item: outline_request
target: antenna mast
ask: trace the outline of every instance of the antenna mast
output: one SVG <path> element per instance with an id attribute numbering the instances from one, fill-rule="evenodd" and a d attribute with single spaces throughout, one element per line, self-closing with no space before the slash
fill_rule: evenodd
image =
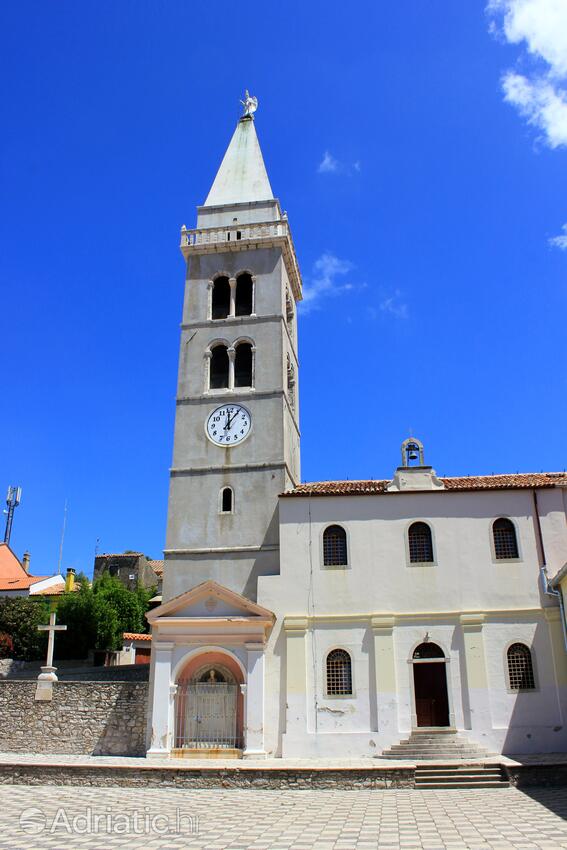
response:
<path id="1" fill-rule="evenodd" d="M 64 539 L 66 527 L 67 511 L 67 498 L 65 501 L 63 522 L 61 538 L 59 555 L 58 568 L 57 572 L 60 576 L 61 572 Z"/>

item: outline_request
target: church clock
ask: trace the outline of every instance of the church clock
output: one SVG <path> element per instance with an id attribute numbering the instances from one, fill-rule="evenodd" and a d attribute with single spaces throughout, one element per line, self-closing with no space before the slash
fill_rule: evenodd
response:
<path id="1" fill-rule="evenodd" d="M 237 445 L 243 442 L 251 432 L 252 420 L 249 410 L 240 404 L 225 404 L 213 410 L 206 421 L 205 428 L 208 438 L 215 444 L 220 446 Z"/>

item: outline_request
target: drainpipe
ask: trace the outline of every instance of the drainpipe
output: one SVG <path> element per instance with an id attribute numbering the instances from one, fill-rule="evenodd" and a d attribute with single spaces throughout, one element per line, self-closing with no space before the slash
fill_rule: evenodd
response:
<path id="1" fill-rule="evenodd" d="M 560 589 L 552 587 L 547 572 L 546 560 L 538 506 L 537 493 L 535 489 L 533 492 L 534 514 L 538 547 L 541 554 L 540 573 L 543 592 L 547 595 L 558 599 L 559 603 L 565 650 L 567 651 L 567 625 L 565 607 L 562 593 Z"/>

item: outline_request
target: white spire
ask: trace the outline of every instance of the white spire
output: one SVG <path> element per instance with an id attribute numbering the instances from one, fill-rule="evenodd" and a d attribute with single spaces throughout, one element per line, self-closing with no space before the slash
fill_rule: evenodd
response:
<path id="1" fill-rule="evenodd" d="M 205 206 L 225 205 L 268 200 L 274 199 L 251 114 L 246 114 L 239 121 L 206 200 Z"/>

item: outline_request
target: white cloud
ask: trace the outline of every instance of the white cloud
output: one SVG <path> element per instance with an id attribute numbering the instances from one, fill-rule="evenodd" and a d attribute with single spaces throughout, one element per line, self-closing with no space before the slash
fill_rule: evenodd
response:
<path id="1" fill-rule="evenodd" d="M 353 172 L 360 172 L 361 168 L 361 164 L 359 160 L 352 163 L 346 163 L 339 160 L 332 155 L 328 149 L 324 153 L 323 157 L 317 168 L 317 173 L 326 173 L 343 174 L 349 176 L 353 174 Z"/>
<path id="2" fill-rule="evenodd" d="M 392 294 L 388 295 L 382 299 L 379 305 L 380 310 L 390 314 L 400 319 L 407 319 L 409 315 L 408 311 L 408 307 L 406 303 L 402 301 L 402 294 L 400 290 L 396 289 Z"/>
<path id="3" fill-rule="evenodd" d="M 548 242 L 550 246 L 559 248 L 561 250 L 567 250 L 567 223 L 562 226 L 563 233 L 557 236 L 550 238 Z"/>
<path id="4" fill-rule="evenodd" d="M 567 92 L 553 85 L 545 79 L 540 78 L 532 80 L 524 76 L 509 71 L 503 78 L 502 84 L 506 101 L 516 106 L 521 115 L 531 124 L 544 132 L 548 145 L 553 148 L 567 145 Z"/>
<path id="5" fill-rule="evenodd" d="M 339 168 L 339 163 L 337 159 L 333 157 L 329 151 L 325 151 L 322 159 L 317 169 L 319 173 L 336 173 Z"/>
<path id="6" fill-rule="evenodd" d="M 567 0 L 490 0 L 487 9 L 492 18 L 491 29 L 502 34 L 509 43 L 523 46 L 522 60 L 529 70 L 522 74 L 509 70 L 503 76 L 502 84 L 506 100 L 515 106 L 528 122 L 542 131 L 544 140 L 553 148 L 567 145 Z"/>
<path id="7" fill-rule="evenodd" d="M 319 302 L 322 298 L 336 296 L 352 290 L 356 287 L 352 283 L 340 281 L 355 267 L 350 261 L 340 259 L 330 252 L 325 252 L 314 263 L 312 274 L 303 290 L 303 299 L 301 306 L 303 313 L 320 306 Z"/>

